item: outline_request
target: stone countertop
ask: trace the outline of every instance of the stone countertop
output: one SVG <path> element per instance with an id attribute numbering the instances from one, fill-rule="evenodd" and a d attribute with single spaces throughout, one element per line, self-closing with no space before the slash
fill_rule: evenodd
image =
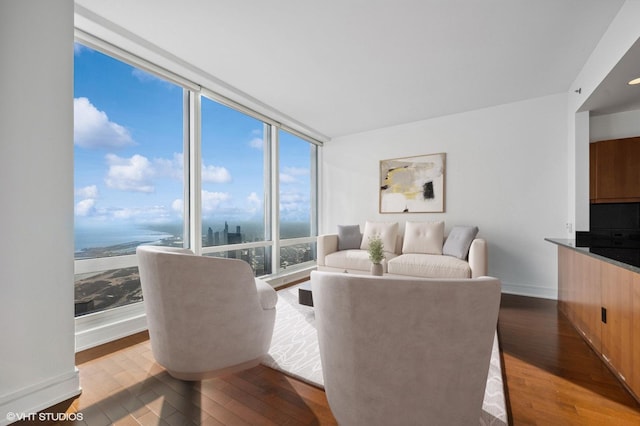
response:
<path id="1" fill-rule="evenodd" d="M 640 248 L 595 247 L 583 246 L 576 246 L 576 239 L 550 238 L 545 238 L 545 240 L 563 247 L 569 248 L 584 254 L 600 260 L 640 274 Z"/>

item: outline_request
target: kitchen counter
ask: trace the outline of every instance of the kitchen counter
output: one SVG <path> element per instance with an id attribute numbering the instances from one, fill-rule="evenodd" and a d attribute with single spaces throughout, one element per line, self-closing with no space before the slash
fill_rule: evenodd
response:
<path id="1" fill-rule="evenodd" d="M 576 239 L 545 238 L 546 241 L 556 244 L 560 246 L 566 247 L 616 266 L 623 268 L 636 273 L 640 273 L 640 248 L 606 247 L 576 246 Z"/>
<path id="2" fill-rule="evenodd" d="M 640 247 L 633 246 L 636 242 L 629 239 L 620 239 L 607 242 L 597 238 L 582 240 L 547 238 L 544 240 L 557 245 L 558 273 L 558 307 L 567 317 L 587 342 L 630 392 L 640 403 L 640 350 L 640 309 Z"/>

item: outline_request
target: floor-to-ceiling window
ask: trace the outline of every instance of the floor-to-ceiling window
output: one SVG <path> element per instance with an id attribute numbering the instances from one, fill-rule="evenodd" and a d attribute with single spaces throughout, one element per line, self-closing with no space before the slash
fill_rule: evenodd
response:
<path id="1" fill-rule="evenodd" d="M 208 255 L 243 259 L 249 263 L 257 276 L 271 274 L 271 246 L 263 243 L 270 241 L 270 225 L 265 209 L 268 205 L 269 194 L 268 175 L 269 165 L 267 161 L 270 151 L 269 136 L 271 127 L 262 121 L 203 96 L 201 100 L 201 145 L 202 169 L 201 212 L 203 253 Z M 220 251 L 217 246 L 225 246 Z"/>
<path id="2" fill-rule="evenodd" d="M 279 156 L 279 226 L 280 248 L 280 268 L 285 269 L 295 265 L 311 262 L 315 260 L 315 239 L 309 239 L 317 234 L 316 225 L 316 187 L 317 147 L 304 139 L 284 130 L 279 130 L 278 134 Z"/>
<path id="3" fill-rule="evenodd" d="M 130 62 L 78 43 L 75 47 L 74 139 L 75 189 L 75 219 L 76 316 L 129 305 L 142 300 L 135 250 L 139 244 L 156 244 L 191 248 L 198 255 L 239 258 L 249 262 L 257 276 L 270 276 L 313 265 L 315 258 L 315 237 L 317 233 L 317 143 L 292 130 L 284 130 L 280 124 L 243 107 L 205 94 L 195 85 L 184 85 L 174 76 L 164 78 L 164 70 L 150 73 L 133 58 Z"/>
<path id="4" fill-rule="evenodd" d="M 143 244 L 182 246 L 183 242 L 183 102 L 183 88 L 131 65 L 80 44 L 75 44 L 74 76 L 74 128 L 75 244 L 76 274 L 75 293 L 76 315 L 113 308 L 142 300 L 140 285 L 134 254 L 137 246 Z"/>

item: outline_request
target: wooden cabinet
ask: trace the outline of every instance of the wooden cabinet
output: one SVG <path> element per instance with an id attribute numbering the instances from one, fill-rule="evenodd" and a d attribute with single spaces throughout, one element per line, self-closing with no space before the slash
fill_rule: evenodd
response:
<path id="1" fill-rule="evenodd" d="M 640 201 L 640 166 L 640 137 L 629 138 L 601 141 L 590 144 L 590 196 L 591 202 L 599 203 L 614 202 L 635 202 Z"/>
<path id="2" fill-rule="evenodd" d="M 570 293 L 571 289 L 570 282 L 574 280 L 574 263 L 573 261 L 574 257 L 569 249 L 558 247 L 558 305 L 560 310 L 568 317 L 572 319 L 570 310 L 572 298 Z"/>
<path id="3" fill-rule="evenodd" d="M 601 348 L 601 296 L 600 273 L 600 261 L 567 248 L 559 247 L 558 252 L 558 261 L 559 271 L 558 284 L 560 304 L 560 308 L 576 327 L 598 352 Z"/>
<path id="4" fill-rule="evenodd" d="M 640 395 L 640 274 L 595 258 L 566 247 L 558 246 L 558 295 L 560 308 L 595 350 L 619 377 L 638 399 Z"/>
<path id="5" fill-rule="evenodd" d="M 602 356 L 619 374 L 623 380 L 630 381 L 632 374 L 633 340 L 633 285 L 635 273 L 602 261 L 600 272 L 603 316 L 601 326 Z"/>
<path id="6" fill-rule="evenodd" d="M 631 379 L 629 380 L 631 388 L 635 390 L 636 395 L 640 394 L 640 276 L 636 275 L 633 280 L 632 287 L 633 285 L 632 294 L 632 305 L 634 308 L 632 326 L 632 335 L 636 336 L 632 342 L 632 357 L 631 361 L 632 365 L 632 370 Z"/>
<path id="7" fill-rule="evenodd" d="M 601 349 L 601 288 L 600 271 L 601 261 L 588 256 L 579 254 L 574 252 L 576 256 L 575 260 L 576 278 L 577 285 L 574 290 L 578 301 L 578 305 L 577 320 L 581 328 L 595 349 Z"/>

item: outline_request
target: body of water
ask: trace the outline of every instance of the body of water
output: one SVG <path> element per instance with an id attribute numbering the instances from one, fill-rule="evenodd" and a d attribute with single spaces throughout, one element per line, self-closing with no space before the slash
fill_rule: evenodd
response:
<path id="1" fill-rule="evenodd" d="M 174 235 L 161 231 L 133 226 L 106 226 L 104 227 L 76 227 L 74 235 L 75 252 L 90 248 L 107 247 L 128 243 L 136 241 L 143 242 L 154 242 L 166 238 L 172 237 Z"/>
<path id="2" fill-rule="evenodd" d="M 76 226 L 74 234 L 75 252 L 77 253 L 85 249 L 91 249 L 108 247 L 135 242 L 156 242 L 163 239 L 174 237 L 182 237 L 181 225 L 151 226 L 121 225 L 110 224 L 103 226 Z M 241 232 L 247 241 L 259 241 L 264 239 L 264 224 L 257 222 L 229 222 L 229 232 L 236 232 L 236 226 L 240 226 Z M 280 238 L 292 238 L 309 236 L 309 223 L 286 222 L 281 224 Z M 224 228 L 224 222 L 203 224 L 203 236 L 207 236 L 208 227 L 211 227 L 213 232 L 222 232 Z"/>

